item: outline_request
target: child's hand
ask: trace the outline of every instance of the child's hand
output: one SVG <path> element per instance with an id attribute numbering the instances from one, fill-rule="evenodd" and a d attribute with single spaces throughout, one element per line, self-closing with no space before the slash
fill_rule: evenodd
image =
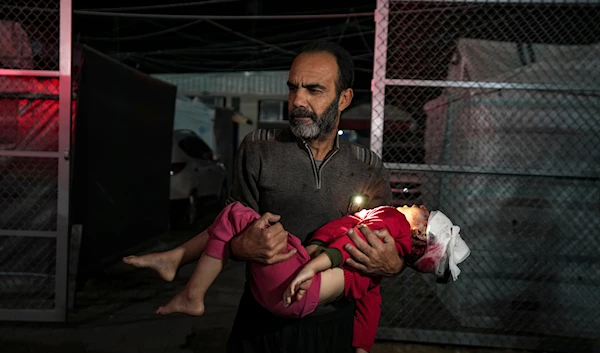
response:
<path id="1" fill-rule="evenodd" d="M 284 292 L 283 304 L 286 308 L 291 304 L 293 295 L 296 295 L 296 301 L 300 301 L 310 287 L 312 282 L 312 280 L 316 273 L 314 269 L 309 266 L 305 266 L 297 275 L 292 281 L 288 287 Z"/>

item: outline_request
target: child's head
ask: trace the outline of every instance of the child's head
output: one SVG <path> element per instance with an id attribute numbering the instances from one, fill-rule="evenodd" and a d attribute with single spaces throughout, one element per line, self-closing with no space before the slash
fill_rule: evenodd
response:
<path id="1" fill-rule="evenodd" d="M 415 205 L 409 206 L 405 205 L 396 209 L 405 216 L 410 225 L 410 229 L 412 241 L 411 253 L 404 257 L 409 265 L 413 263 L 418 259 L 424 255 L 427 243 L 427 237 L 426 233 L 427 229 L 428 221 L 430 213 L 424 205 L 419 206 Z"/>
<path id="2" fill-rule="evenodd" d="M 423 206 L 416 206 L 414 205 L 410 207 L 406 206 L 396 208 L 398 211 L 404 214 L 410 225 L 412 241 L 412 248 L 411 253 L 405 256 L 405 260 L 409 266 L 420 272 L 428 273 L 432 273 L 439 277 L 443 277 L 445 272 L 449 269 L 455 281 L 460 271 L 457 265 L 465 259 L 470 253 L 470 249 L 460 236 L 460 227 L 454 225 L 445 214 L 439 211 L 434 211 L 430 212 Z"/>

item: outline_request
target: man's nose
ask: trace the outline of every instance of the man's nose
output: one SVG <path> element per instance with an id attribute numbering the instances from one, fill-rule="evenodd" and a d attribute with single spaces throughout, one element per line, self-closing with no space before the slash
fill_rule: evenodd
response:
<path id="1" fill-rule="evenodd" d="M 308 104 L 307 93 L 305 89 L 299 88 L 295 93 L 294 97 L 293 98 L 293 102 L 292 102 L 295 108 L 307 108 Z"/>

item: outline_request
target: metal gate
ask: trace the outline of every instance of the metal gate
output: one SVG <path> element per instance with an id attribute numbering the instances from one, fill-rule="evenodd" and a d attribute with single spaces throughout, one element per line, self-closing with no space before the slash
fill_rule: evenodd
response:
<path id="1" fill-rule="evenodd" d="M 444 285 L 427 276 L 407 270 L 382 285 L 384 299 L 379 338 L 396 340 L 573 352 L 594 351 L 600 336 L 600 120 L 600 6 L 598 1 L 574 0 L 463 0 L 409 0 L 399 1 L 377 0 L 372 115 L 371 148 L 382 157 L 389 171 L 396 204 L 424 203 L 429 209 L 440 209 L 461 227 L 461 234 L 473 251 L 464 263 L 458 280 Z"/>
<path id="2" fill-rule="evenodd" d="M 21 0 L 0 4 L 0 320 L 37 321 L 62 321 L 66 320 L 67 296 L 67 280 L 69 184 L 70 167 L 68 158 L 71 133 L 71 34 L 72 0 L 45 0 L 27 1 Z"/>

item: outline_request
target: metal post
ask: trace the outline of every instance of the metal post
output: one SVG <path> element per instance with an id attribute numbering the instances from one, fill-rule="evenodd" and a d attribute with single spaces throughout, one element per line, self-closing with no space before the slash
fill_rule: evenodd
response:
<path id="1" fill-rule="evenodd" d="M 69 213 L 70 163 L 69 159 L 71 134 L 72 81 L 71 77 L 72 61 L 72 0 L 60 0 L 60 33 L 59 84 L 59 153 L 64 153 L 63 157 L 58 159 L 58 183 L 59 189 L 58 196 L 56 254 L 55 308 L 58 316 L 56 321 L 65 321 L 67 308 L 68 239 L 69 233 Z"/>
<path id="2" fill-rule="evenodd" d="M 59 115 L 58 119 L 59 135 L 59 149 L 55 151 L 29 150 L 0 150 L 0 156 L 7 157 L 56 159 L 58 163 L 58 192 L 57 209 L 58 213 L 56 230 L 30 230 L 0 229 L 0 236 L 16 237 L 55 238 L 56 244 L 55 274 L 50 276 L 55 277 L 54 300 L 54 305 L 52 309 L 34 309 L 30 308 L 16 309 L 8 309 L 0 308 L 0 319 L 8 321 L 65 321 L 66 316 L 68 224 L 69 184 L 69 164 L 64 158 L 64 154 L 70 147 L 71 117 L 71 48 L 72 0 L 60 0 L 60 13 L 59 70 L 38 70 L 34 68 L 22 69 L 0 69 L 0 76 L 59 78 Z M 54 98 L 41 98 L 45 99 L 56 99 Z"/>
<path id="3" fill-rule="evenodd" d="M 388 30 L 389 4 L 389 0 L 377 0 L 377 7 L 374 18 L 376 23 L 375 46 L 373 74 L 372 87 L 372 107 L 371 124 L 370 149 L 382 158 L 384 127 L 384 116 L 386 79 Z"/>

